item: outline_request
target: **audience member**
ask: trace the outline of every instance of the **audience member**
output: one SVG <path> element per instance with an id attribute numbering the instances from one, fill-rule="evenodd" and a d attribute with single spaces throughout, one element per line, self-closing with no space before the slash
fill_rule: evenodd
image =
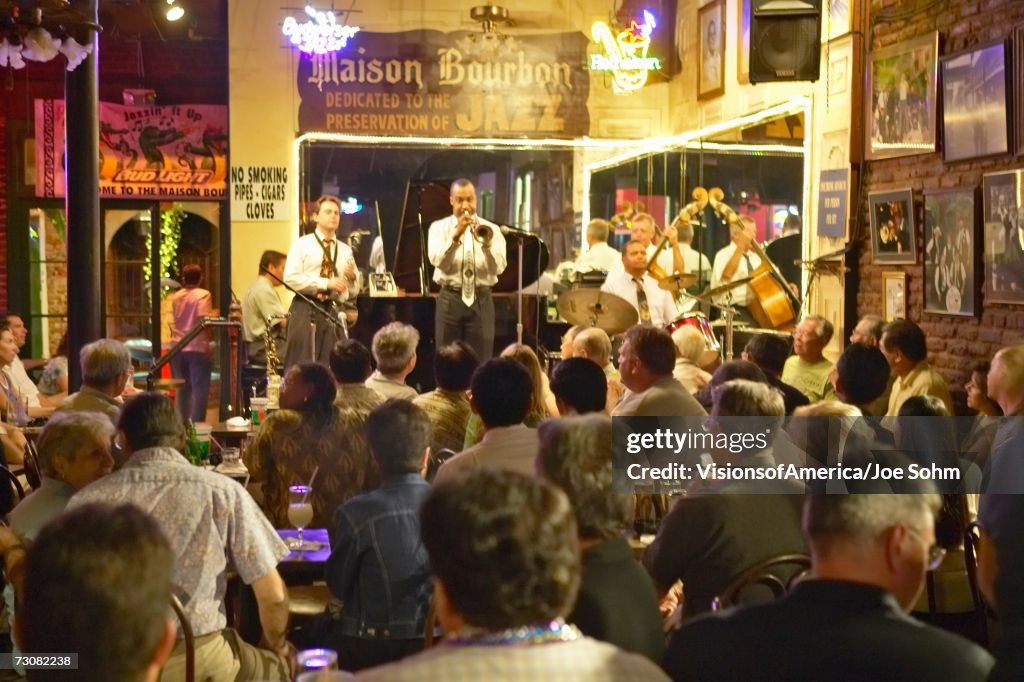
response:
<path id="1" fill-rule="evenodd" d="M 176 557 L 158 523 L 134 505 L 90 504 L 63 515 L 42 530 L 25 558 L 23 587 L 20 591 L 20 614 L 14 635 L 25 655 L 52 655 L 64 652 L 77 654 L 77 670 L 29 669 L 29 681 L 87 679 L 93 682 L 156 682 L 174 644 L 176 620 L 170 610 L 171 580 Z"/>
<path id="2" fill-rule="evenodd" d="M 393 322 L 378 330 L 374 335 L 372 343 L 372 353 L 377 366 L 376 370 L 365 382 L 368 387 L 376 390 L 386 398 L 395 398 L 411 400 L 417 396 L 416 390 L 405 383 L 406 377 L 414 370 L 417 360 L 416 348 L 419 342 L 419 332 L 412 326 L 399 322 Z"/>
<path id="3" fill-rule="evenodd" d="M 430 573 L 426 552 L 420 540 L 419 510 L 430 488 L 423 476 L 429 451 L 431 426 L 427 413 L 408 401 L 392 399 L 370 413 L 366 430 L 373 456 L 383 476 L 380 489 L 348 499 L 335 513 L 335 539 L 326 568 L 326 579 L 331 592 L 343 604 L 332 647 L 338 651 L 346 670 L 355 671 L 397 660 L 422 649 L 425 621 L 430 602 Z"/>
<path id="4" fill-rule="evenodd" d="M 11 311 L 2 311 L 0 315 L 0 325 L 6 325 L 10 331 L 16 345 L 14 357 L 7 369 L 16 394 L 24 398 L 30 408 L 37 408 L 51 406 L 57 401 L 52 401 L 46 396 L 41 396 L 35 383 L 30 379 L 18 354 L 25 345 L 28 337 L 28 330 L 23 319 L 18 313 Z"/>
<path id="5" fill-rule="evenodd" d="M 821 315 L 812 315 L 802 319 L 793 334 L 794 355 L 787 359 L 781 377 L 782 381 L 793 386 L 806 395 L 811 403 L 834 398 L 834 392 L 828 377 L 833 366 L 823 355 L 823 351 L 833 336 L 833 325 Z"/>
<path id="6" fill-rule="evenodd" d="M 703 334 L 700 330 L 687 326 L 683 326 L 674 331 L 671 336 L 675 347 L 677 356 L 673 370 L 673 377 L 682 384 L 687 391 L 694 394 L 710 382 L 711 374 L 701 368 L 701 362 L 708 350 L 707 343 Z"/>
<path id="7" fill-rule="evenodd" d="M 741 359 L 754 363 L 763 371 L 769 384 L 779 390 L 783 396 L 787 416 L 792 414 L 795 409 L 810 402 L 806 395 L 795 387 L 783 381 L 781 377 L 790 354 L 792 344 L 788 337 L 770 333 L 758 333 L 749 339 L 741 354 Z"/>
<path id="8" fill-rule="evenodd" d="M 881 317 L 876 315 L 866 315 L 860 319 L 849 339 L 851 343 L 878 349 L 885 324 L 885 320 Z M 889 371 L 887 365 L 887 373 L 888 377 L 885 389 L 867 407 L 862 409 L 865 415 L 874 416 L 884 416 L 888 410 L 888 406 L 892 388 L 896 375 Z"/>
<path id="9" fill-rule="evenodd" d="M 851 344 L 844 351 L 838 360 L 831 374 L 831 378 L 837 398 L 847 404 L 855 406 L 866 416 L 884 416 L 870 411 L 880 396 L 884 394 L 889 381 L 890 373 L 889 365 L 885 357 L 877 347 L 860 344 Z"/>
<path id="10" fill-rule="evenodd" d="M 643 561 L 652 577 L 659 596 L 672 598 L 670 589 L 676 581 L 682 581 L 685 593 L 682 604 L 685 615 L 690 616 L 709 611 L 712 601 L 743 571 L 770 557 L 804 551 L 799 522 L 801 498 L 800 494 L 777 494 L 779 489 L 801 494 L 802 486 L 759 481 L 731 480 L 710 485 L 707 494 L 682 497 L 664 519 L 655 539 L 644 554 Z M 723 429 L 752 432 L 769 423 L 773 434 L 784 414 L 782 394 L 765 384 L 744 380 L 731 380 L 715 388 L 712 415 Z M 768 448 L 745 450 L 741 452 L 716 451 L 711 454 L 719 465 L 746 468 L 769 468 L 775 465 L 769 440 Z M 725 417 L 745 417 L 741 424 Z M 757 417 L 758 428 L 749 421 Z"/>
<path id="11" fill-rule="evenodd" d="M 577 325 L 571 325 L 561 337 L 560 354 L 560 359 L 566 359 L 574 356 L 574 342 L 577 335 L 586 328 Z"/>
<path id="12" fill-rule="evenodd" d="M 8 323 L 0 321 L 0 414 L 4 415 L 2 442 L 6 461 L 11 464 L 22 464 L 26 443 L 25 435 L 16 427 L 15 411 L 19 409 L 18 404 L 22 399 L 11 373 L 12 364 L 17 358 L 18 348 L 13 334 Z M 10 509 L 5 503 L 3 509 Z"/>
<path id="13" fill-rule="evenodd" d="M 412 402 L 425 411 L 431 422 L 432 434 L 430 443 L 431 451 L 435 454 L 442 450 L 457 452 L 462 449 L 468 423 L 473 413 L 467 395 L 473 374 L 480 362 L 473 348 L 462 341 L 456 341 L 436 351 L 434 358 L 434 373 L 437 389 L 419 396 Z"/>
<path id="14" fill-rule="evenodd" d="M 715 370 L 709 383 L 696 394 L 695 398 L 705 409 L 710 410 L 713 403 L 713 391 L 715 387 L 735 379 L 741 379 L 768 384 L 768 379 L 764 371 L 754 362 L 745 360 L 733 360 L 724 363 Z"/>
<path id="15" fill-rule="evenodd" d="M 943 551 L 934 545 L 933 516 L 940 506 L 937 494 L 900 495 L 819 495 L 806 498 L 803 526 L 811 552 L 812 566 L 810 578 L 798 582 L 789 593 L 772 603 L 716 613 L 685 624 L 671 640 L 663 664 L 674 680 L 786 680 L 827 678 L 831 680 L 985 680 L 993 660 L 982 648 L 956 635 L 921 623 L 905 613 L 922 591 L 926 571 L 941 562 Z"/>
<path id="16" fill-rule="evenodd" d="M 1003 413 L 998 404 L 988 396 L 988 387 L 987 382 L 991 364 L 987 361 L 980 361 L 972 367 L 970 378 L 965 387 L 966 391 L 967 406 L 978 414 L 973 420 L 970 430 L 960 442 L 960 451 L 964 456 L 968 457 L 983 470 L 987 464 L 997 430 Z"/>
<path id="17" fill-rule="evenodd" d="M 180 453 L 185 444 L 185 429 L 179 413 L 165 395 L 143 392 L 125 406 L 117 429 L 129 458 L 121 469 L 91 484 L 70 499 L 69 510 L 97 501 L 111 504 L 132 503 L 151 514 L 170 541 L 175 558 L 173 584 L 198 641 L 195 653 L 196 679 L 290 680 L 288 660 L 295 650 L 287 641 L 288 599 L 285 585 L 275 566 L 289 551 L 245 489 L 226 476 L 191 465 Z M 236 574 L 243 583 L 252 586 L 257 601 L 264 649 L 247 644 L 233 629 L 227 628 L 224 600 L 228 570 Z M 176 680 L 184 678 L 184 641 L 178 640 L 161 680 Z M 140 557 L 133 551 L 132 573 L 138 580 Z M 52 626 L 52 614 L 46 616 Z"/>
<path id="18" fill-rule="evenodd" d="M 554 394 L 559 414 L 563 416 L 578 415 L 599 412 L 606 413 L 607 381 L 605 373 L 593 362 L 584 358 L 569 358 L 558 363 L 554 370 L 550 388 Z"/>
<path id="19" fill-rule="evenodd" d="M 676 351 L 670 335 L 663 328 L 644 325 L 637 325 L 626 331 L 619 353 L 619 368 L 623 383 L 628 390 L 613 412 L 613 416 L 698 416 L 707 415 L 705 410 L 672 374 L 674 368 Z"/>
<path id="20" fill-rule="evenodd" d="M 1024 660 L 1020 655 L 1024 642 L 1024 532 L 1024 468 L 1024 393 L 1024 344 L 1000 349 L 993 358 L 988 377 L 988 394 L 1000 407 L 1006 416 L 1000 424 L 985 472 L 979 517 L 983 529 L 981 546 L 978 553 L 978 585 L 988 604 L 993 604 L 999 618 L 999 631 L 993 647 L 997 660 L 997 673 L 993 679 L 1024 679 Z"/>
<path id="21" fill-rule="evenodd" d="M 421 531 L 434 577 L 434 605 L 446 638 L 440 645 L 397 663 L 362 673 L 356 679 L 394 682 L 455 679 L 522 680 L 542 679 L 588 681 L 628 679 L 639 681 L 666 679 L 663 673 L 648 660 L 589 638 L 563 621 L 574 604 L 580 580 L 580 555 L 572 509 L 565 495 L 551 484 L 511 472 L 482 471 L 437 484 L 424 503 L 421 514 Z"/>
<path id="22" fill-rule="evenodd" d="M 560 487 L 568 497 L 576 519 L 578 543 L 582 553 L 582 578 L 575 606 L 568 620 L 586 635 L 615 645 L 627 651 L 641 654 L 656 662 L 660 661 L 665 643 L 657 599 L 650 578 L 634 557 L 624 533 L 632 517 L 633 496 L 613 491 L 612 460 L 612 420 L 601 414 L 546 421 L 539 429 L 540 447 L 537 458 L 537 475 Z"/>
<path id="23" fill-rule="evenodd" d="M 337 341 L 328 360 L 337 385 L 337 396 L 334 402 L 338 407 L 365 411 L 367 413 L 384 402 L 385 398 L 381 393 L 367 386 L 366 382 L 372 373 L 372 360 L 370 352 L 362 343 L 354 339 L 344 339 Z"/>
<path id="24" fill-rule="evenodd" d="M 879 346 L 896 377 L 892 390 L 886 416 L 895 417 L 898 413 L 900 407 L 907 398 L 917 395 L 933 395 L 942 400 L 950 414 L 954 413 L 952 402 L 945 379 L 936 371 L 932 369 L 927 361 L 927 351 L 925 334 L 918 325 L 908 320 L 895 320 L 884 327 L 881 341 Z M 887 427 L 892 425 L 892 420 L 886 420 Z"/>
<path id="25" fill-rule="evenodd" d="M 253 481 L 258 482 L 262 493 L 261 505 L 271 523 L 278 528 L 288 527 L 289 487 L 314 481 L 309 496 L 314 514 L 308 527 L 329 529 L 334 512 L 348 498 L 377 486 L 378 475 L 370 459 L 370 452 L 363 429 L 369 412 L 339 408 L 334 404 L 336 393 L 334 380 L 326 368 L 313 362 L 291 366 L 286 374 L 280 390 L 280 409 L 271 414 L 261 426 L 245 456 Z"/>
<path id="26" fill-rule="evenodd" d="M 65 398 L 69 392 L 68 379 L 68 335 L 66 330 L 62 335 L 56 350 L 47 362 L 44 368 L 37 385 L 40 395 L 45 396 L 50 400 L 52 404 Z"/>
<path id="27" fill-rule="evenodd" d="M 79 391 L 69 396 L 58 405 L 57 411 L 84 412 L 101 412 L 116 426 L 119 420 L 123 405 L 121 397 L 133 375 L 130 351 L 121 341 L 110 339 L 100 339 L 82 347 L 80 354 L 82 377 L 82 385 Z"/>
<path id="28" fill-rule="evenodd" d="M 607 395 L 605 408 L 609 415 L 622 396 L 625 391 L 620 374 L 612 362 L 612 344 L 607 332 L 597 327 L 590 327 L 581 331 L 572 344 L 572 355 L 590 360 L 598 365 L 605 373 L 607 380 Z"/>
<path id="29" fill-rule="evenodd" d="M 212 349 L 212 336 L 209 331 L 204 331 L 186 344 L 171 362 L 173 376 L 186 382 L 176 390 L 177 406 L 183 417 L 197 423 L 206 421 L 207 404 L 213 364 Z M 205 318 L 213 314 L 212 293 L 201 287 L 203 273 L 199 264 L 188 264 L 182 268 L 182 281 L 184 288 L 172 295 L 173 324 L 171 344 L 175 345 Z"/>
<path id="30" fill-rule="evenodd" d="M 482 441 L 449 459 L 439 468 L 435 483 L 465 471 L 478 468 L 510 470 L 532 475 L 538 442 L 536 430 L 523 424 L 531 405 L 534 393 L 530 375 L 520 363 L 507 357 L 487 361 L 479 366 L 472 378 L 470 402 L 473 410 L 481 420 L 484 430 Z"/>

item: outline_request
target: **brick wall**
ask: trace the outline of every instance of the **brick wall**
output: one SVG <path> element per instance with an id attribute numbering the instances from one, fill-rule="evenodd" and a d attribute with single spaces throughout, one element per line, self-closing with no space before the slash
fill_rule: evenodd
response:
<path id="1" fill-rule="evenodd" d="M 141 42 L 112 37 L 105 33 L 101 35 L 100 52 L 99 96 L 101 101 L 121 103 L 123 88 L 151 88 L 157 90 L 158 104 L 200 103 L 226 105 L 228 94 L 227 82 L 228 62 L 226 33 L 219 38 L 196 41 L 181 40 L 162 42 L 152 37 Z M 63 98 L 65 59 L 59 57 L 48 63 L 29 62 L 26 68 L 14 73 L 14 91 L 0 90 L 0 257 L 0 306 L 7 307 L 9 286 L 16 285 L 8 282 L 7 251 L 9 222 L 7 206 L 9 185 L 20 172 L 7 158 L 8 121 L 28 122 L 30 130 L 35 98 Z M 15 155 L 22 153 L 20 148 L 13 150 Z"/>
<path id="2" fill-rule="evenodd" d="M 973 362 L 991 358 L 995 351 L 1005 345 L 1024 342 L 1024 305 L 988 304 L 982 267 L 976 273 L 976 282 L 982 291 L 980 313 L 976 318 L 953 317 L 924 313 L 924 191 L 943 188 L 980 188 L 983 174 L 1024 167 L 1024 160 L 1008 156 L 971 161 L 945 163 L 940 153 L 869 162 L 865 165 L 864 188 L 860 198 L 861 221 L 860 256 L 858 265 L 857 314 L 861 315 L 882 312 L 882 271 L 903 271 L 907 273 L 907 313 L 928 335 L 929 361 L 940 370 L 950 384 L 959 413 L 966 413 L 964 386 Z M 871 0 L 871 47 L 877 49 L 939 30 L 940 56 L 1011 37 L 1014 26 L 1024 25 L 1024 2 L 1012 0 L 947 0 L 931 10 L 895 22 L 877 22 L 879 14 L 911 5 L 893 0 Z M 913 188 L 915 221 L 917 226 L 918 263 L 913 265 L 872 264 L 867 194 L 891 189 Z M 973 248 L 982 249 L 980 224 Z M 1014 87 L 1021 87 L 1022 74 L 1015 74 Z M 941 120 L 939 126 L 939 145 L 941 149 Z"/>

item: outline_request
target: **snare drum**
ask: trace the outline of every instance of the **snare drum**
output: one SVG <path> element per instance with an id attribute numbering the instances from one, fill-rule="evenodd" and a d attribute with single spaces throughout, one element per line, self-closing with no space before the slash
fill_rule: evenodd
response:
<path id="1" fill-rule="evenodd" d="M 705 340 L 707 349 L 699 359 L 697 365 L 706 366 L 711 364 L 719 357 L 721 347 L 711 328 L 706 316 L 700 312 L 689 312 L 680 316 L 665 327 L 675 340 L 675 332 L 687 327 L 692 327 L 701 333 Z"/>

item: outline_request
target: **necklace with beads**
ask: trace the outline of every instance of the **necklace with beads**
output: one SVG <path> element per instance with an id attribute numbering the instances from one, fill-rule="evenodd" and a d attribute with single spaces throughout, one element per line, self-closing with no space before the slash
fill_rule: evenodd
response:
<path id="1" fill-rule="evenodd" d="M 574 641 L 581 637 L 579 630 L 573 625 L 567 624 L 560 618 L 544 625 L 534 626 L 526 626 L 498 631 L 465 631 L 458 633 L 453 633 L 445 637 L 445 644 L 457 646 L 501 646 L 524 645 L 529 646 Z"/>

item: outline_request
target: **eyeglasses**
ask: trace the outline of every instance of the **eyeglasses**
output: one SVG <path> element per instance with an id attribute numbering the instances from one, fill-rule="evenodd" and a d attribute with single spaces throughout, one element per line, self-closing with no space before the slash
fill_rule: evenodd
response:
<path id="1" fill-rule="evenodd" d="M 946 549 L 936 544 L 932 544 L 928 550 L 928 557 L 927 570 L 932 571 L 937 570 L 942 564 L 947 552 Z M 919 539 L 924 540 L 923 535 L 917 530 L 906 525 L 906 530 Z"/>

